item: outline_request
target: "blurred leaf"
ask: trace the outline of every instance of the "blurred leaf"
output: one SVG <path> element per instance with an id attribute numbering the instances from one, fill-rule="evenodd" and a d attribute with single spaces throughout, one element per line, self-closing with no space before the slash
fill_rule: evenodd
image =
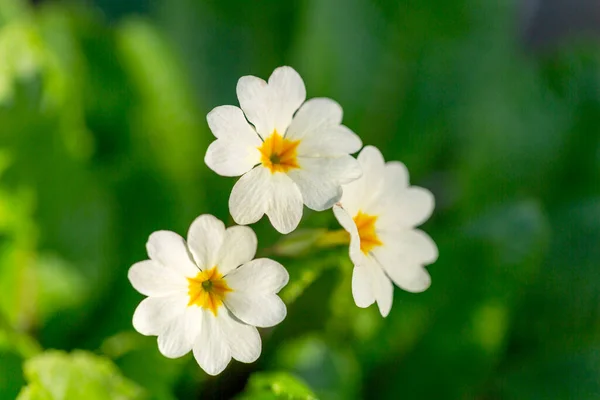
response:
<path id="1" fill-rule="evenodd" d="M 0 350 L 9 350 L 17 354 L 23 358 L 29 358 L 41 352 L 41 348 L 37 342 L 30 336 L 15 330 L 6 324 L 6 320 L 0 323 Z"/>
<path id="2" fill-rule="evenodd" d="M 281 290 L 280 296 L 288 306 L 304 293 L 306 289 L 310 287 L 314 281 L 321 277 L 325 270 L 337 267 L 339 260 L 339 256 L 334 251 L 332 254 L 316 259 L 310 257 L 297 260 L 288 259 L 287 261 L 282 261 L 288 270 L 290 277 L 289 283 Z"/>
<path id="3" fill-rule="evenodd" d="M 73 309 L 82 305 L 87 300 L 86 283 L 85 279 L 78 269 L 68 263 L 64 260 L 56 256 L 44 255 L 39 255 L 32 267 L 32 275 L 30 279 L 32 285 L 32 289 L 35 293 L 35 307 L 38 323 L 43 324 L 53 315 L 58 312 L 65 312 L 65 310 Z"/>
<path id="4" fill-rule="evenodd" d="M 47 85 L 42 106 L 55 108 L 59 111 L 58 115 L 59 133 L 66 150 L 74 159 L 83 160 L 88 160 L 94 152 L 94 139 L 85 124 L 84 105 L 82 88 L 86 77 L 85 70 L 85 62 L 75 27 L 79 20 L 92 20 L 91 13 L 82 12 L 73 7 L 62 7 L 56 4 L 50 3 L 44 5 L 36 15 L 36 23 L 44 40 L 44 44 L 47 50 L 47 59 L 53 73 L 46 78 Z"/>
<path id="5" fill-rule="evenodd" d="M 25 382 L 23 375 L 22 364 L 24 360 L 33 356 L 41 352 L 39 344 L 30 336 L 15 330 L 4 317 L 0 311 L 0 399 L 14 399 Z"/>
<path id="6" fill-rule="evenodd" d="M 18 290 L 25 290 L 29 295 L 21 298 L 21 308 L 28 306 L 28 311 L 19 314 L 28 326 L 40 324 L 31 317 L 39 317 L 46 322 L 41 328 L 42 343 L 57 346 L 73 345 L 71 338 L 79 333 L 75 327 L 88 316 L 90 304 L 85 302 L 101 292 L 114 273 L 114 268 L 108 268 L 114 253 L 111 249 L 115 240 L 114 234 L 107 235 L 113 220 L 112 197 L 95 174 L 89 169 L 90 137 L 85 128 L 79 90 L 82 74 L 78 47 L 71 28 L 72 14 L 53 6 L 41 8 L 3 28 L 0 35 L 7 35 L 7 50 L 13 58 L 14 73 L 0 73 L 0 81 L 4 76 L 10 91 L 10 99 L 0 107 L 0 144 L 10 152 L 12 162 L 4 176 L 3 184 L 8 190 L 26 192 L 30 198 L 32 216 L 36 224 L 35 236 L 30 234 L 29 252 L 20 255 L 27 257 L 19 271 L 27 281 L 14 287 Z M 59 291 L 66 289 L 65 283 L 77 284 L 65 293 L 40 292 L 54 296 L 51 300 L 63 300 L 43 304 L 43 310 L 35 310 L 39 299 L 29 286 L 36 285 L 38 267 L 42 275 L 48 268 L 62 273 L 63 283 Z M 38 248 L 60 260 L 61 267 L 57 268 L 58 262 L 46 263 L 46 255 L 39 259 Z M 19 47 L 16 53 L 10 49 L 15 45 Z M 60 308 L 68 304 L 70 309 Z"/>
<path id="7" fill-rule="evenodd" d="M 267 78 L 275 67 L 289 63 L 288 52 L 299 25 L 301 4 L 297 2 L 284 2 L 277 0 L 264 0 L 259 7 L 244 0 L 211 1 L 174 0 L 157 3 L 154 8 L 153 16 L 168 35 L 193 74 L 190 83 L 203 100 L 208 98 L 207 105 L 209 109 L 219 104 L 232 104 L 235 100 L 235 84 L 239 77 L 250 74 Z"/>
<path id="8" fill-rule="evenodd" d="M 309 387 L 298 378 L 291 374 L 286 372 L 258 372 L 251 375 L 247 386 L 243 394 L 237 397 L 239 400 L 267 400 L 271 399 L 292 400 L 315 400 L 317 399 Z"/>
<path id="9" fill-rule="evenodd" d="M 152 399 L 161 400 L 175 400 L 174 389 L 183 370 L 188 363 L 189 356 L 178 360 L 168 359 L 159 353 L 155 337 L 146 337 L 132 331 L 120 333 L 105 340 L 101 348 L 104 354 L 110 357 L 121 370 L 123 375 L 145 388 L 151 394 Z"/>
<path id="10" fill-rule="evenodd" d="M 359 398 L 361 387 L 361 375 L 360 366 L 351 349 L 339 346 L 335 343 L 327 342 L 316 333 L 293 340 L 288 340 L 280 345 L 275 356 L 273 363 L 274 368 L 292 371 L 308 383 L 320 399 L 326 400 Z"/>
<path id="11" fill-rule="evenodd" d="M 292 53 L 293 65 L 300 72 L 307 84 L 309 97 L 334 97 L 345 109 L 345 124 L 354 128 L 359 115 L 364 112 L 365 104 L 372 89 L 373 70 L 383 51 L 382 41 L 387 27 L 383 15 L 372 2 L 363 0 L 315 0 L 302 3 L 301 23 L 298 28 L 297 39 Z M 373 132 L 358 132 L 361 136 Z M 338 12 L 343 9 L 343 13 Z"/>
<path id="12" fill-rule="evenodd" d="M 36 293 L 30 285 L 29 278 L 32 272 L 31 268 L 36 256 L 35 249 L 37 238 L 37 230 L 32 220 L 32 210 L 33 206 L 30 191 L 22 190 L 11 193 L 6 191 L 0 185 L 0 289 L 2 293 L 0 300 L 0 314 L 6 316 L 8 325 L 24 330 L 30 328 L 34 323 L 34 308 Z"/>
<path id="13" fill-rule="evenodd" d="M 0 398 L 5 399 L 15 399 L 25 382 L 23 375 L 22 367 L 23 357 L 11 350 L 4 347 L 1 342 L 0 343 Z M 0 331 L 0 341 L 1 339 L 2 331 Z"/>
<path id="14" fill-rule="evenodd" d="M 134 123 L 137 124 L 134 138 L 143 149 L 148 146 L 159 167 L 166 172 L 168 177 L 179 184 L 186 197 L 181 193 L 184 206 L 189 206 L 192 202 L 185 199 L 201 197 L 203 192 L 198 189 L 196 178 L 199 170 L 206 168 L 198 154 L 202 154 L 208 144 L 209 138 L 204 118 L 199 118 L 196 104 L 185 79 L 185 75 L 180 64 L 166 40 L 159 31 L 146 21 L 133 19 L 122 24 L 117 31 L 117 48 L 124 61 L 124 65 L 141 100 L 140 108 L 137 108 Z"/>
<path id="15" fill-rule="evenodd" d="M 82 351 L 76 351 L 70 354 L 58 351 L 48 351 L 40 355 L 26 361 L 24 369 L 28 384 L 19 395 L 18 400 L 73 400 L 78 399 L 101 400 L 118 400 L 141 399 L 146 398 L 141 389 L 133 383 L 122 377 L 116 367 L 107 359 Z"/>
<path id="16" fill-rule="evenodd" d="M 298 229 L 293 232 L 281 238 L 271 249 L 272 253 L 279 256 L 290 257 L 297 257 L 305 255 L 310 251 L 314 249 L 315 244 L 321 240 L 323 235 L 328 231 L 325 229 Z"/>
<path id="17" fill-rule="evenodd" d="M 16 18 L 24 14 L 27 10 L 28 6 L 26 0 L 0 0 L 0 27 L 11 20 Z"/>
<path id="18" fill-rule="evenodd" d="M 26 80 L 32 78 L 35 74 L 40 73 L 48 67 L 47 56 L 41 36 L 33 23 L 27 19 L 14 21 L 0 28 L 0 57 L 3 61 L 0 65 L 0 105 L 12 100 L 14 93 L 14 89 L 13 85 L 16 80 Z"/>

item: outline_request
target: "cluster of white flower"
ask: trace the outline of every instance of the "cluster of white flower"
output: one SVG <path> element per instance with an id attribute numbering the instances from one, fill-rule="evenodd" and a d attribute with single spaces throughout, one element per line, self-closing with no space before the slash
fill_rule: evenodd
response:
<path id="1" fill-rule="evenodd" d="M 268 82 L 253 76 L 242 77 L 236 86 L 240 106 L 219 106 L 207 115 L 209 127 L 217 139 L 207 149 L 205 163 L 220 176 L 241 176 L 234 186 L 229 201 L 230 213 L 237 224 L 244 225 L 254 223 L 266 214 L 277 231 L 287 234 L 300 224 L 304 205 L 317 212 L 332 208 L 338 221 L 349 234 L 350 256 L 353 263 L 352 294 L 358 307 L 367 307 L 376 302 L 382 315 L 387 316 L 391 308 L 393 296 L 393 282 L 406 291 L 419 292 L 429 288 L 431 278 L 424 267 L 437 259 L 437 249 L 434 242 L 422 231 L 414 228 L 429 218 L 434 208 L 433 194 L 422 188 L 409 186 L 408 170 L 401 162 L 385 162 L 379 150 L 371 146 L 364 147 L 356 159 L 349 155 L 359 151 L 363 144 L 358 136 L 342 124 L 342 109 L 334 100 L 317 98 L 306 101 L 305 84 L 296 71 L 289 67 L 280 67 L 273 72 Z M 201 215 L 191 225 L 186 241 L 174 232 L 162 231 L 152 233 L 147 244 L 149 260 L 132 265 L 128 276 L 135 289 L 147 296 L 134 312 L 133 325 L 140 334 L 158 336 L 158 349 L 167 357 L 180 357 L 192 351 L 199 365 L 209 374 L 216 375 L 224 369 L 232 358 L 247 363 L 255 361 L 261 353 L 261 340 L 256 327 L 272 327 L 286 317 L 286 306 L 277 294 L 288 282 L 288 273 L 282 265 L 270 259 L 254 259 L 258 241 L 251 228 L 244 226 L 225 227 L 221 221 L 210 215 Z"/>

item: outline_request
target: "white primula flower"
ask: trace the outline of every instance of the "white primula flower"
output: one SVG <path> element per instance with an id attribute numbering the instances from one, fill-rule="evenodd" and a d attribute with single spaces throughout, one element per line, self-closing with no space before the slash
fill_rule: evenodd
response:
<path id="1" fill-rule="evenodd" d="M 256 327 L 271 327 L 281 322 L 286 317 L 286 307 L 276 293 L 287 284 L 289 277 L 284 267 L 271 259 L 258 259 L 251 261 L 256 253 L 257 239 L 251 227 L 235 226 L 226 229 L 223 222 L 210 215 L 201 215 L 192 224 L 189 230 L 187 243 L 179 234 L 168 231 L 154 232 L 147 242 L 148 260 L 137 263 L 130 268 L 128 277 L 135 289 L 148 297 L 142 301 L 135 311 L 133 318 L 133 327 L 142 334 L 158 336 L 158 346 L 161 353 L 168 358 L 180 357 L 191 351 L 201 368 L 209 374 L 216 375 L 224 369 L 232 358 L 245 363 L 255 362 L 261 352 L 261 340 Z"/>
<path id="2" fill-rule="evenodd" d="M 437 247 L 430 237 L 422 231 L 414 228 L 428 219 L 434 209 L 434 197 L 428 190 L 419 187 L 409 186 L 409 176 L 406 167 L 400 162 L 385 162 L 379 150 L 372 146 L 366 146 L 359 155 L 358 160 L 363 170 L 363 177 L 343 187 L 344 193 L 339 203 L 334 206 L 333 210 L 339 222 L 350 235 L 350 257 L 354 264 L 352 283 L 352 291 L 355 302 L 359 307 L 368 307 L 376 301 L 383 316 L 387 316 L 391 308 L 393 297 L 393 288 L 392 281 L 401 288 L 410 292 L 420 292 L 426 290 L 432 281 L 424 266 L 433 263 L 438 257 Z"/>
<path id="3" fill-rule="evenodd" d="M 237 95 L 241 108 L 233 106 L 220 106 L 212 110 L 207 117 L 210 128 L 217 139 L 209 146 L 205 158 L 206 164 L 217 173 L 224 176 L 242 176 L 234 186 L 229 201 L 230 212 L 236 223 L 244 225 L 256 222 L 266 213 L 275 228 L 282 233 L 289 233 L 297 227 L 302 216 L 303 204 L 312 210 L 320 211 L 330 208 L 339 200 L 342 193 L 341 185 L 357 179 L 361 173 L 358 163 L 349 155 L 359 150 L 362 144 L 358 136 L 342 124 L 342 108 L 335 101 L 324 98 L 315 98 L 305 102 L 306 92 L 304 84 L 298 73 L 290 67 L 280 67 L 273 72 L 268 82 L 253 76 L 245 76 L 239 79 L 237 86 Z"/>

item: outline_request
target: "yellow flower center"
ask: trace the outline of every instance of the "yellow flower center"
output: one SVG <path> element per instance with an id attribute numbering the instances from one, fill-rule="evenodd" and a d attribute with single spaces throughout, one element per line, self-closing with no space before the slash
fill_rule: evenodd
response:
<path id="1" fill-rule="evenodd" d="M 188 289 L 189 301 L 188 306 L 194 305 L 208 309 L 216 316 L 218 309 L 223 303 L 226 293 L 232 291 L 215 265 L 213 268 L 199 272 L 197 276 L 193 278 L 187 278 L 189 284 Z"/>
<path id="2" fill-rule="evenodd" d="M 290 169 L 299 168 L 297 160 L 297 148 L 301 140 L 292 141 L 284 138 L 275 130 L 258 148 L 261 154 L 261 163 L 273 173 L 278 172 L 288 172 Z"/>
<path id="3" fill-rule="evenodd" d="M 365 254 L 367 254 L 376 247 L 383 244 L 377 235 L 376 231 L 375 226 L 378 216 L 366 214 L 359 210 L 357 214 L 353 219 L 357 227 L 360 239 L 360 245 L 361 251 Z"/>

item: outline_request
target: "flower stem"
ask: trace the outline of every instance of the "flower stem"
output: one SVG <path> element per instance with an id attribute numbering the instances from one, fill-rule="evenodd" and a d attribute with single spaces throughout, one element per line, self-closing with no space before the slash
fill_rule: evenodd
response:
<path id="1" fill-rule="evenodd" d="M 350 242 L 350 236 L 346 230 L 340 229 L 341 230 L 328 231 L 324 233 L 319 237 L 315 243 L 316 247 L 323 248 L 335 247 L 342 245 L 348 245 Z"/>

